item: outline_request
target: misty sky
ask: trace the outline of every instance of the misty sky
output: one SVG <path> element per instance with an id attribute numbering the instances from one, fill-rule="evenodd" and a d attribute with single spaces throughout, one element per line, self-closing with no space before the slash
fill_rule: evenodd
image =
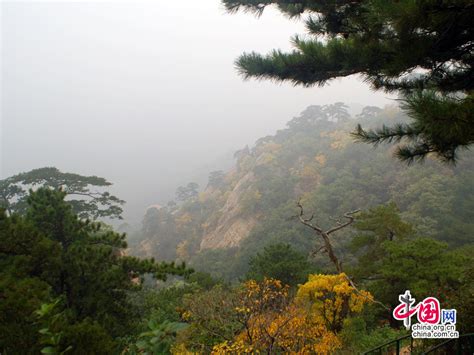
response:
<path id="1" fill-rule="evenodd" d="M 218 0 L 142 1 L 109 1 L 94 2 L 45 1 L 5 1 L 1 2 L 1 153 L 1 178 L 44 166 L 55 166 L 64 171 L 105 177 L 114 183 L 113 192 L 128 202 L 126 215 L 134 222 L 139 221 L 147 205 L 166 202 L 172 195 L 175 188 L 233 151 L 276 131 L 310 104 L 326 104 L 338 101 L 382 106 L 392 102 L 385 93 L 374 93 L 357 78 L 337 80 L 324 88 L 307 89 L 268 82 L 242 81 L 234 67 L 234 59 L 244 51 L 266 52 L 274 48 L 290 49 L 289 38 L 295 34 L 304 32 L 302 24 L 285 18 L 276 11 L 266 11 L 260 19 L 248 14 L 227 15 Z"/>

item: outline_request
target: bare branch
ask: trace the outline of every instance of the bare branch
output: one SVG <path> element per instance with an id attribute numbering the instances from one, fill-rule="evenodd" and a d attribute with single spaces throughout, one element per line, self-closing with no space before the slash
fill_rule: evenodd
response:
<path id="1" fill-rule="evenodd" d="M 314 215 L 307 219 L 304 216 L 304 209 L 299 199 L 297 202 L 297 206 L 299 207 L 300 211 L 299 216 L 298 216 L 301 223 L 309 227 L 314 230 L 318 233 L 320 233 L 322 232 L 322 228 L 315 224 L 310 223 L 311 221 L 314 217 Z"/>
<path id="2" fill-rule="evenodd" d="M 311 253 L 311 256 L 315 256 L 317 254 L 321 251 L 327 252 L 327 251 L 324 245 L 322 246 L 320 246 L 317 250 L 313 250 Z"/>
<path id="3" fill-rule="evenodd" d="M 328 234 L 328 235 L 343 228 L 352 224 L 355 219 L 353 215 L 361 211 L 359 210 L 360 209 L 345 213 L 343 217 L 348 219 L 348 221 L 344 223 L 338 223 L 338 226 L 336 226 L 330 229 L 325 233 Z"/>
<path id="4" fill-rule="evenodd" d="M 347 219 L 343 224 L 340 219 L 337 219 L 330 217 L 330 219 L 336 221 L 337 226 L 333 227 L 325 232 L 318 226 L 310 223 L 314 216 L 313 214 L 310 219 L 304 219 L 304 209 L 299 199 L 297 205 L 300 210 L 299 216 L 298 216 L 301 223 L 313 229 L 318 235 L 322 237 L 324 244 L 315 251 L 311 252 L 313 256 L 323 250 L 328 253 L 328 256 L 335 266 L 338 273 L 343 273 L 342 263 L 339 260 L 335 254 L 330 240 L 329 235 L 348 226 L 353 223 L 355 219 L 354 214 L 358 213 L 360 210 L 355 210 L 344 214 L 343 217 Z M 346 275 L 347 280 L 351 287 L 360 295 L 368 298 L 368 296 L 360 292 L 356 285 L 349 276 Z M 374 299 L 370 298 L 370 301 L 377 304 L 381 306 L 386 310 L 390 310 L 390 308 L 384 304 Z"/>
<path id="5" fill-rule="evenodd" d="M 304 209 L 301 203 L 301 200 L 297 200 L 297 205 L 300 209 L 299 218 L 300 222 L 314 230 L 319 236 L 321 236 L 324 242 L 324 246 L 314 253 L 313 255 L 323 249 L 327 252 L 330 259 L 333 263 L 339 273 L 342 273 L 343 271 L 341 263 L 334 252 L 332 245 L 329 238 L 329 235 L 351 224 L 354 220 L 353 215 L 360 211 L 358 210 L 348 212 L 343 215 L 343 217 L 349 220 L 343 224 L 340 220 L 337 220 L 337 226 L 333 227 L 327 231 L 323 231 L 321 227 L 316 224 L 309 223 L 314 218 L 314 214 L 308 219 L 304 217 Z"/>
<path id="6" fill-rule="evenodd" d="M 337 226 L 338 224 L 338 226 L 343 224 L 342 223 L 342 222 L 340 218 L 335 218 L 331 216 L 329 216 L 329 219 L 335 222 Z"/>

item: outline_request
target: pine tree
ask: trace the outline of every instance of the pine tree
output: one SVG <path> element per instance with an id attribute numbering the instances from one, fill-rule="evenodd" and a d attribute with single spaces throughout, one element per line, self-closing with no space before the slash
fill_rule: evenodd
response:
<path id="1" fill-rule="evenodd" d="M 93 176 L 84 176 L 73 173 L 64 173 L 53 167 L 44 167 L 15 175 L 2 180 L 0 180 L 0 207 L 5 209 L 9 214 L 16 213 L 24 215 L 28 207 L 27 201 L 29 188 L 35 190 L 41 187 L 45 187 L 57 190 L 61 190 L 68 195 L 68 203 L 72 206 L 73 210 L 79 217 L 84 219 L 113 218 L 122 219 L 121 215 L 123 211 L 122 205 L 126 202 L 104 190 L 113 184 L 101 177 Z"/>
<path id="2" fill-rule="evenodd" d="M 274 278 L 284 283 L 285 285 L 296 286 L 301 283 L 304 282 L 311 270 L 311 266 L 305 255 L 295 250 L 288 244 L 279 243 L 266 246 L 262 253 L 258 253 L 249 260 L 249 269 L 246 278 L 261 281 L 265 278 Z"/>
<path id="3" fill-rule="evenodd" d="M 81 219 L 74 213 L 73 208 L 65 199 L 66 192 L 42 187 L 27 197 L 28 208 L 24 216 L 16 214 L 7 216 L 4 210 L 0 209 L 0 300 L 0 353 L 39 353 L 39 325 L 32 312 L 43 304 L 58 302 L 58 315 L 62 322 L 48 326 L 51 333 L 61 332 L 63 336 L 59 346 L 62 350 L 73 345 L 72 354 L 97 353 L 96 347 L 102 347 L 101 353 L 116 353 L 110 347 L 113 339 L 133 333 L 138 318 L 138 312 L 128 296 L 141 288 L 145 274 L 150 274 L 160 280 L 166 280 L 167 274 L 187 276 L 191 271 L 184 266 L 171 263 L 157 263 L 152 259 L 141 259 L 123 254 L 127 246 L 125 235 L 116 233 L 100 224 Z M 90 338 L 95 334 L 104 334 L 99 337 L 100 345 Z"/>
<path id="4" fill-rule="evenodd" d="M 241 74 L 246 78 L 270 79 L 277 81 L 288 81 L 296 85 L 311 86 L 322 86 L 331 79 L 359 74 L 375 89 L 401 93 L 403 106 L 412 119 L 412 123 L 373 130 L 365 130 L 359 125 L 353 134 L 360 141 L 376 144 L 383 142 L 402 142 L 396 153 L 399 158 L 408 162 L 425 158 L 430 153 L 435 153 L 442 161 L 455 162 L 459 149 L 467 148 L 474 143 L 474 113 L 473 31 L 474 3 L 470 0 L 446 1 L 387 1 L 371 0 L 349 1 L 283 0 L 223 0 L 224 5 L 231 12 L 241 9 L 259 14 L 269 5 L 275 4 L 281 12 L 291 17 L 307 15 L 305 21 L 310 37 L 306 39 L 296 36 L 292 41 L 295 49 L 287 54 L 277 49 L 265 56 L 253 52 L 244 54 L 237 59 L 236 64 Z"/>

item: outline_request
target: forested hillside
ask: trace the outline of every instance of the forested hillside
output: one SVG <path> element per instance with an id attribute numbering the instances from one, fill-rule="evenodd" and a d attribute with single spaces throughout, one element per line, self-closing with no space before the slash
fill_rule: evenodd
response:
<path id="1" fill-rule="evenodd" d="M 474 156 L 469 150 L 474 144 L 474 5 L 472 0 L 442 1 L 410 1 L 222 0 L 213 2 L 73 3 L 66 5 L 4 2 L 6 43 L 5 128 L 0 183 L 0 355 L 25 354 L 109 355 L 226 354 L 474 354 Z M 277 128 L 227 159 L 228 165 L 215 162 L 203 176 L 200 166 Z M 245 79 L 268 80 L 284 84 L 280 88 L 242 83 L 229 64 L 234 59 L 234 69 Z M 271 12 L 264 21 L 247 20 L 243 15 L 223 19 L 221 11 L 260 14 Z M 313 100 L 316 94 L 318 102 L 291 119 L 290 111 Z M 138 228 L 128 211 L 141 211 L 149 205 Z M 283 48 L 278 38 L 290 35 L 298 21 L 297 35 Z M 114 219 L 126 221 L 115 230 Z"/>
<path id="2" fill-rule="evenodd" d="M 374 149 L 368 145 L 355 143 L 349 132 L 354 130 L 355 120 L 368 128 L 404 123 L 407 119 L 397 107 L 366 107 L 355 117 L 350 117 L 345 104 L 337 103 L 332 105 L 308 107 L 297 117 L 288 122 L 287 127 L 270 136 L 259 139 L 252 148 L 247 147 L 235 153 L 235 165 L 232 170 L 211 172 L 207 186 L 201 191 L 192 183 L 177 189 L 176 200 L 163 207 L 149 208 L 144 218 L 142 230 L 131 237 L 131 254 L 156 257 L 161 259 L 187 261 L 195 268 L 229 280 L 236 280 L 247 272 L 249 258 L 270 244 L 287 243 L 306 255 L 317 251 L 322 243 L 311 231 L 299 222 L 297 203 L 299 199 L 308 214 L 314 213 L 314 218 L 320 225 L 329 227 L 334 224 L 333 219 L 353 210 L 366 210 L 382 205 L 393 205 L 402 219 L 413 227 L 413 235 L 432 238 L 446 243 L 451 247 L 458 247 L 472 241 L 474 229 L 474 198 L 472 183 L 474 176 L 474 161 L 470 155 L 463 156 L 456 165 L 446 165 L 429 158 L 422 164 L 409 165 L 393 160 L 393 148 L 382 145 Z M 355 229 L 344 229 L 334 237 L 333 242 L 347 264 L 351 264 L 355 258 L 348 250 Z M 321 269 L 332 271 L 327 259 L 320 251 L 310 259 Z"/>
<path id="3" fill-rule="evenodd" d="M 456 326 L 462 335 L 473 331 L 473 290 L 474 280 L 472 236 L 474 229 L 473 159 L 468 154 L 453 166 L 429 159 L 422 165 L 409 166 L 393 160 L 391 149 L 354 143 L 350 134 L 356 119 L 368 126 L 402 122 L 406 119 L 395 107 L 365 107 L 357 117 L 351 117 L 342 103 L 324 106 L 310 106 L 274 135 L 259 139 L 254 146 L 235 152 L 235 167 L 229 171 L 211 171 L 205 190 L 192 181 L 176 190 L 176 201 L 148 209 L 140 232 L 127 235 L 117 233 L 103 222 L 92 222 L 105 213 L 120 218 L 122 200 L 103 190 L 112 184 L 102 178 L 61 172 L 54 168 L 35 169 L 0 181 L 3 209 L 0 214 L 0 349 L 6 353 L 42 353 L 167 354 L 204 353 L 221 354 L 263 351 L 271 353 L 359 353 L 408 333 L 392 316 L 402 290 L 409 290 L 419 298 L 434 296 L 448 309 L 456 309 L 459 315 Z M 415 342 L 418 352 L 437 342 Z"/>

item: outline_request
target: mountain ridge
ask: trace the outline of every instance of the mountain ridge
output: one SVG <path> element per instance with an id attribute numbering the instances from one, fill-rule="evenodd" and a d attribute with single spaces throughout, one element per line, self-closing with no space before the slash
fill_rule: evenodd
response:
<path id="1" fill-rule="evenodd" d="M 389 122 L 404 122 L 408 119 L 395 107 L 378 108 L 373 106 L 365 107 L 359 115 L 351 117 L 343 103 L 323 106 L 310 106 L 275 134 L 260 138 L 251 149 L 247 146 L 234 154 L 235 166 L 227 172 L 217 171 L 211 173 L 207 187 L 200 192 L 192 191 L 184 200 L 174 201 L 159 209 L 149 209 L 144 219 L 142 230 L 132 239 L 131 253 L 169 260 L 184 260 L 199 265 L 213 250 L 226 256 L 229 252 L 234 256 L 253 243 L 255 252 L 270 242 L 283 241 L 294 245 L 298 249 L 308 251 L 308 242 L 312 237 L 292 217 L 297 214 L 296 201 L 300 199 L 309 213 L 314 211 L 321 225 L 331 223 L 331 218 L 355 209 L 365 209 L 392 201 L 400 207 L 402 214 L 421 231 L 439 229 L 435 237 L 453 244 L 462 244 L 469 239 L 469 231 L 474 231 L 474 225 L 466 220 L 469 209 L 464 209 L 461 216 L 455 216 L 447 207 L 457 201 L 454 197 L 451 202 L 445 196 L 456 196 L 456 189 L 462 190 L 462 180 L 474 177 L 473 158 L 467 157 L 456 166 L 445 166 L 430 158 L 421 166 L 408 166 L 393 159 L 393 146 L 381 146 L 376 149 L 366 145 L 355 143 L 350 135 L 357 121 L 373 127 Z M 449 227 L 464 220 L 463 231 L 455 235 L 444 225 L 449 220 Z M 346 232 L 336 243 L 343 249 L 350 232 Z M 272 228 L 270 221 L 273 217 L 277 220 Z M 453 190 L 451 195 L 444 192 L 447 188 Z"/>

